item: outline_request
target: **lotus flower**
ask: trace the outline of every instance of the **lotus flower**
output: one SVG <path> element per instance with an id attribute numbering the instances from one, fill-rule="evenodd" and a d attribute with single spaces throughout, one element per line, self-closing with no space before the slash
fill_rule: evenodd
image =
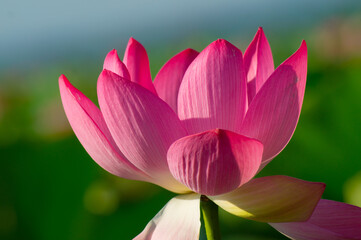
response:
<path id="1" fill-rule="evenodd" d="M 200 52 L 190 49 L 185 50 L 176 55 L 165 64 L 152 82 L 147 53 L 143 46 L 134 39 L 130 39 L 122 62 L 114 49 L 106 57 L 103 70 L 98 79 L 97 90 L 100 109 L 70 83 L 63 74 L 59 79 L 61 97 L 67 117 L 77 137 L 91 157 L 105 170 L 119 177 L 150 182 L 181 195 L 171 199 L 135 239 L 170 239 L 193 240 L 199 238 L 200 226 L 200 199 L 202 194 L 228 212 L 244 218 L 268 223 L 282 233 L 293 239 L 361 239 L 361 208 L 320 198 L 326 186 L 322 183 L 309 182 L 285 176 L 253 177 L 283 150 L 294 132 L 300 113 L 305 90 L 307 66 L 307 47 L 304 41 L 296 52 L 274 70 L 271 49 L 261 27 L 244 54 L 236 47 L 225 40 L 217 40 Z"/>

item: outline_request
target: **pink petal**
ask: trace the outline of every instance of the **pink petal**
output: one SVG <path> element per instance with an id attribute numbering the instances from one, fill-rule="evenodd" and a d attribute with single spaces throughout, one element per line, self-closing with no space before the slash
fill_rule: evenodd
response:
<path id="1" fill-rule="evenodd" d="M 201 224 L 200 219 L 200 195 L 192 194 L 184 195 L 177 196 L 169 201 L 165 206 L 148 224 L 143 231 L 136 237 L 132 240 L 198 240 L 199 238 L 200 228 Z"/>
<path id="2" fill-rule="evenodd" d="M 247 97 L 246 82 L 241 51 L 230 43 L 224 40 L 217 40 L 211 44 L 200 53 L 190 65 L 185 74 L 179 90 L 178 103 L 178 114 L 180 118 L 185 124 L 190 133 L 196 133 L 217 128 L 238 132 L 247 107 Z"/>
<path id="3" fill-rule="evenodd" d="M 304 221 L 308 219 L 312 213 L 316 205 L 320 199 L 325 189 L 325 184 L 321 183 L 309 182 L 286 176 L 270 176 L 253 179 L 234 191 L 226 194 L 210 197 L 215 203 L 225 210 L 237 216 L 257 221 L 266 222 L 277 222 Z"/>
<path id="4" fill-rule="evenodd" d="M 186 49 L 173 57 L 164 65 L 158 73 L 154 80 L 154 85 L 158 94 L 158 96 L 166 102 L 167 102 L 170 107 L 177 113 L 177 108 L 178 94 L 179 88 L 183 78 L 185 72 L 190 64 L 195 58 L 198 54 L 198 52 L 192 49 Z"/>
<path id="5" fill-rule="evenodd" d="M 256 94 L 274 70 L 274 66 L 272 54 L 270 46 L 264 33 L 262 28 L 260 27 L 255 36 L 253 40 L 248 47 L 245 52 L 244 57 L 244 66 L 247 77 L 248 102 L 250 103 Z"/>
<path id="6" fill-rule="evenodd" d="M 98 80 L 98 91 L 99 103 L 107 125 L 118 147 L 130 162 L 132 162 L 135 166 L 154 178 L 158 179 L 160 185 L 176 192 L 184 192 L 189 190 L 174 179 L 169 171 L 166 156 L 167 151 L 170 145 L 176 140 L 186 135 L 186 132 L 182 126 L 180 120 L 171 108 L 164 102 L 156 96 L 138 85 L 132 82 L 122 78 L 118 75 L 104 69 Z"/>
<path id="7" fill-rule="evenodd" d="M 128 161 L 116 146 L 112 138 L 99 109 L 83 94 L 70 83 L 63 74 L 59 79 L 59 86 L 64 109 L 70 124 L 79 140 L 91 157 L 104 169 L 113 174 L 124 178 L 149 181 L 149 177 L 147 176 Z"/>
<path id="8" fill-rule="evenodd" d="M 306 222 L 275 223 L 271 223 L 270 225 L 285 235 L 293 239 L 298 240 L 361 240 L 361 208 L 351 205 L 339 202 L 328 200 L 320 200 L 315 210 L 310 219 Z"/>
<path id="9" fill-rule="evenodd" d="M 248 138 L 226 130 L 217 129 L 181 138 L 173 143 L 170 148 L 167 155 L 169 168 L 175 178 L 197 193 L 208 195 L 215 195 L 225 193 L 233 190 L 251 179 L 256 173 L 260 165 L 263 147 L 261 143 L 256 140 Z"/>
<path id="10" fill-rule="evenodd" d="M 124 63 L 120 60 L 116 50 L 114 48 L 113 50 L 109 52 L 105 59 L 103 67 L 103 69 L 106 69 L 113 72 L 126 79 L 129 80 L 131 79 L 130 76 L 129 72 Z"/>
<path id="11" fill-rule="evenodd" d="M 133 38 L 130 38 L 124 55 L 123 61 L 129 71 L 131 77 L 131 81 L 132 81 L 142 86 L 155 94 L 156 93 L 151 77 L 149 61 L 147 53 L 144 47 L 137 41 Z"/>
<path id="12" fill-rule="evenodd" d="M 264 146 L 263 158 L 261 168 L 264 166 L 284 148 L 290 139 L 296 127 L 302 106 L 306 81 L 307 63 L 307 50 L 306 43 L 303 41 L 299 49 L 289 58 L 279 66 L 269 78 L 254 98 L 250 105 L 242 125 L 241 134 L 260 140 Z"/>

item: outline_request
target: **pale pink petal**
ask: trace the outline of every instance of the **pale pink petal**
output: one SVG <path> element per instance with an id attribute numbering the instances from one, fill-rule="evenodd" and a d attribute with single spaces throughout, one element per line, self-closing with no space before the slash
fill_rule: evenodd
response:
<path id="1" fill-rule="evenodd" d="M 194 194 L 183 195 L 177 196 L 170 200 L 165 206 L 148 224 L 143 231 L 136 237 L 132 240 L 198 240 L 200 231 L 201 224 L 200 219 L 200 195 Z"/>
<path id="2" fill-rule="evenodd" d="M 178 100 L 178 114 L 190 133 L 196 133 L 217 128 L 238 132 L 247 107 L 247 95 L 246 82 L 241 51 L 230 43 L 224 40 L 217 40 L 211 44 L 200 53 L 190 65 L 187 70 L 182 81 L 179 91 Z"/>
<path id="3" fill-rule="evenodd" d="M 265 83 L 254 98 L 250 105 L 242 125 L 241 134 L 260 140 L 264 146 L 263 158 L 261 168 L 264 166 L 284 148 L 290 139 L 296 127 L 299 117 L 303 100 L 306 81 L 307 63 L 307 50 L 306 43 L 303 41 L 300 48 L 289 58 L 278 67 Z"/>
<path id="4" fill-rule="evenodd" d="M 131 80 L 129 72 L 124 63 L 120 60 L 116 50 L 114 49 L 108 53 L 106 57 L 103 65 L 103 69 L 105 69 L 111 71 L 128 80 Z"/>
<path id="5" fill-rule="evenodd" d="M 264 33 L 262 28 L 260 27 L 256 34 L 254 38 L 246 50 L 244 54 L 244 66 L 247 78 L 248 103 L 250 103 L 256 94 L 274 70 L 274 64 L 271 49 L 267 39 Z"/>
<path id="6" fill-rule="evenodd" d="M 270 176 L 253 179 L 239 188 L 232 192 L 217 196 L 210 197 L 215 203 L 225 210 L 237 216 L 257 221 L 266 222 L 277 222 L 304 221 L 309 218 L 322 195 L 326 185 L 322 183 L 309 182 L 286 176 Z"/>
<path id="7" fill-rule="evenodd" d="M 77 137 L 90 156 L 104 169 L 113 174 L 124 178 L 149 181 L 149 178 L 126 159 L 116 146 L 112 138 L 99 109 L 83 94 L 70 83 L 63 74 L 59 79 L 59 85 L 63 106 L 68 119 Z"/>
<path id="8" fill-rule="evenodd" d="M 104 69 L 98 80 L 98 93 L 99 103 L 106 123 L 118 147 L 130 162 L 149 175 L 158 180 L 160 185 L 176 192 L 182 192 L 189 190 L 173 178 L 169 170 L 166 157 L 167 150 L 173 142 L 187 134 L 176 114 L 166 103 L 150 92 L 137 84 L 122 78 L 118 75 Z"/>
<path id="9" fill-rule="evenodd" d="M 304 222 L 276 223 L 271 223 L 270 225 L 285 235 L 293 239 L 298 240 L 361 240 L 361 208 L 351 205 L 339 202 L 328 200 L 320 200 L 311 217 L 308 221 Z"/>
<path id="10" fill-rule="evenodd" d="M 187 186 L 195 192 L 206 195 L 215 195 L 225 193 L 233 190 L 250 180 L 256 173 L 261 162 L 263 146 L 259 141 L 225 130 L 216 129 L 182 138 L 173 143 L 170 148 L 167 155 L 169 168 L 175 178 Z"/>
<path id="11" fill-rule="evenodd" d="M 164 65 L 158 73 L 154 80 L 154 85 L 158 94 L 158 96 L 166 102 L 167 102 L 170 107 L 177 113 L 177 105 L 179 88 L 183 78 L 185 72 L 190 64 L 198 54 L 198 52 L 192 49 L 186 49 L 173 57 Z"/>
<path id="12" fill-rule="evenodd" d="M 150 67 L 148 56 L 145 48 L 137 41 L 133 38 L 130 38 L 124 55 L 123 61 L 127 68 L 130 74 L 131 81 L 136 83 L 142 86 L 155 94 L 156 92 L 151 78 Z"/>

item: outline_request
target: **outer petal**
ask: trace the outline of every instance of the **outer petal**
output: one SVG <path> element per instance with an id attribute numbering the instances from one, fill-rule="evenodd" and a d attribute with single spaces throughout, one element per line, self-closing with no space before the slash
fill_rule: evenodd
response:
<path id="1" fill-rule="evenodd" d="M 147 53 L 144 47 L 137 41 L 133 38 L 130 38 L 124 55 L 123 61 L 127 67 L 129 71 L 131 77 L 131 81 L 137 83 L 155 94 L 156 93 L 151 77 L 149 61 Z"/>
<path id="2" fill-rule="evenodd" d="M 154 85 L 158 94 L 158 96 L 166 102 L 167 102 L 170 107 L 177 113 L 177 108 L 178 96 L 179 88 L 183 78 L 185 72 L 190 64 L 195 58 L 198 54 L 198 52 L 192 49 L 186 49 L 173 57 L 164 65 L 158 73 L 154 80 Z"/>
<path id="3" fill-rule="evenodd" d="M 250 103 L 256 94 L 274 70 L 274 64 L 271 49 L 266 37 L 264 33 L 262 28 L 260 27 L 253 40 L 248 47 L 245 52 L 244 57 L 244 66 L 246 73 L 247 77 L 247 81 L 248 103 Z"/>
<path id="4" fill-rule="evenodd" d="M 293 239 L 298 240 L 361 240 L 361 208 L 351 205 L 339 202 L 328 200 L 320 200 L 311 217 L 307 222 L 274 223 L 270 224 L 273 227 L 285 235 Z"/>
<path id="5" fill-rule="evenodd" d="M 242 55 L 241 51 L 230 43 L 224 40 L 217 40 L 211 44 L 200 53 L 188 68 L 185 74 L 179 90 L 178 103 L 178 114 L 180 118 L 185 124 L 190 133 L 196 133 L 217 128 L 238 132 L 247 107 L 247 98 L 246 81 L 244 72 Z"/>
<path id="6" fill-rule="evenodd" d="M 200 195 L 194 194 L 190 194 L 184 195 L 177 196 L 168 202 L 165 206 L 148 224 L 145 228 L 134 240 L 170 240 L 168 239 L 177 240 L 195 240 L 199 239 L 200 228 L 201 224 L 200 219 Z"/>
<path id="7" fill-rule="evenodd" d="M 257 94 L 251 103 L 248 110 L 242 125 L 241 134 L 260 140 L 264 145 L 263 162 L 261 167 L 263 167 L 283 149 L 290 139 L 296 127 L 299 117 L 303 100 L 306 81 L 307 63 L 307 50 L 306 43 L 303 41 L 300 48 L 289 58 L 279 66 L 266 82 Z"/>
<path id="8" fill-rule="evenodd" d="M 174 177 L 194 191 L 201 194 L 208 195 L 216 195 L 231 191 L 248 181 L 255 175 L 261 162 L 263 146 L 259 141 L 245 137 L 229 131 L 216 129 L 198 134 L 185 137 L 173 143 L 170 148 L 167 155 L 169 167 Z"/>
<path id="9" fill-rule="evenodd" d="M 112 138 L 99 109 L 83 94 L 71 84 L 63 74 L 59 79 L 59 84 L 61 96 L 65 112 L 72 127 L 77 137 L 91 157 L 102 167 L 109 172 L 115 175 L 126 178 L 131 179 L 150 181 L 150 178 L 138 169 L 126 159 L 116 146 Z"/>
<path id="10" fill-rule="evenodd" d="M 106 69 L 113 72 L 126 79 L 129 80 L 131 79 L 130 76 L 129 72 L 124 63 L 120 60 L 116 50 L 114 49 L 108 53 L 106 57 L 104 62 L 103 69 Z"/>
<path id="11" fill-rule="evenodd" d="M 249 219 L 264 222 L 277 222 L 304 221 L 308 219 L 312 213 L 324 190 L 325 184 L 304 181 L 286 176 L 271 176 L 253 179 L 236 190 L 232 192 L 217 196 L 210 197 L 215 203 L 225 210 L 235 215 Z"/>
<path id="12" fill-rule="evenodd" d="M 176 140 L 186 135 L 186 132 L 182 126 L 180 120 L 168 105 L 156 96 L 138 85 L 132 82 L 122 78 L 118 75 L 104 69 L 98 80 L 98 93 L 100 106 L 108 127 L 117 145 L 124 155 L 137 167 L 149 175 L 159 180 L 159 184 L 173 191 L 180 192 L 188 191 L 187 189 L 173 178 L 169 171 L 166 156 L 167 151 L 170 145 Z"/>

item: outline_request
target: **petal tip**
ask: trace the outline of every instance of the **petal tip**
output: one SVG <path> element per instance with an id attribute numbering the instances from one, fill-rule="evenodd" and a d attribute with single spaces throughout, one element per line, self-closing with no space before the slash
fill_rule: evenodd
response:
<path id="1" fill-rule="evenodd" d="M 223 132 L 222 129 L 217 128 L 213 130 L 210 131 L 212 131 L 217 135 L 223 134 L 221 133 Z"/>
<path id="2" fill-rule="evenodd" d="M 106 79 L 104 80 L 110 79 L 114 79 L 112 78 L 119 79 L 125 79 L 125 78 L 107 69 L 103 69 L 99 77 L 99 79 Z"/>
<path id="3" fill-rule="evenodd" d="M 68 81 L 65 75 L 63 74 L 62 73 L 59 77 L 59 84 L 60 82 L 64 82 Z"/>
<path id="4" fill-rule="evenodd" d="M 71 90 L 73 89 L 71 88 L 74 88 L 70 82 L 64 74 L 63 74 L 59 77 L 58 81 L 59 79 L 59 83 L 60 91 L 63 87 L 64 88 Z"/>
<path id="5" fill-rule="evenodd" d="M 111 73 L 111 71 L 107 69 L 103 69 L 101 73 L 101 75 L 107 75 Z"/>
<path id="6" fill-rule="evenodd" d="M 183 51 L 183 52 L 190 55 L 193 54 L 198 54 L 199 52 L 191 48 L 188 48 Z"/>
<path id="7" fill-rule="evenodd" d="M 107 69 L 103 69 L 99 76 L 98 81 L 98 85 L 100 81 L 101 82 L 108 81 L 113 75 L 117 75 L 115 74 L 111 71 Z"/>
<path id="8" fill-rule="evenodd" d="M 115 57 L 119 58 L 118 55 L 118 53 L 116 49 L 112 49 L 108 54 L 107 56 Z"/>
<path id="9" fill-rule="evenodd" d="M 111 64 L 109 62 L 113 63 L 112 62 L 116 59 L 113 58 L 118 58 L 119 60 L 118 54 L 116 49 L 111 49 L 113 50 L 109 51 L 105 58 L 104 64 L 103 65 L 103 69 L 106 69 L 107 65 Z"/>
<path id="10" fill-rule="evenodd" d="M 128 46 L 135 45 L 142 45 L 139 43 L 140 42 L 135 39 L 136 38 L 130 37 L 128 42 Z"/>
<path id="11" fill-rule="evenodd" d="M 285 60 L 285 64 L 286 62 L 288 63 L 292 62 L 296 59 L 299 59 L 299 61 L 307 63 L 307 53 L 308 55 L 307 45 L 305 40 L 302 40 L 300 47 L 287 59 Z M 295 63 L 299 63 L 297 60 Z M 291 65 L 293 65 L 292 63 Z M 291 60 L 292 59 L 294 60 Z"/>
<path id="12" fill-rule="evenodd" d="M 300 56 L 305 55 L 306 57 L 307 53 L 307 45 L 305 40 L 302 40 L 300 47 L 298 49 L 290 58 L 294 55 L 302 55 Z"/>
<path id="13" fill-rule="evenodd" d="M 212 50 L 218 49 L 218 51 L 222 52 L 226 50 L 230 50 L 233 51 L 233 55 L 235 56 L 237 54 L 235 54 L 236 52 L 241 54 L 242 57 L 242 51 L 234 45 L 228 41 L 224 39 L 218 39 L 216 40 L 210 44 L 209 43 L 208 47 L 205 49 Z"/>
<path id="14" fill-rule="evenodd" d="M 133 48 L 134 46 L 139 45 L 139 42 L 135 39 L 132 37 L 130 37 L 128 41 L 127 47 L 126 48 L 126 52 L 127 52 L 129 48 Z"/>
<path id="15" fill-rule="evenodd" d="M 302 49 L 307 52 L 307 45 L 305 40 L 302 40 L 301 44 L 300 49 Z"/>
<path id="16" fill-rule="evenodd" d="M 231 43 L 224 39 L 219 39 L 215 40 L 212 44 L 211 42 L 211 45 L 227 45 L 225 46 L 229 45 L 232 45 L 233 46 Z"/>

